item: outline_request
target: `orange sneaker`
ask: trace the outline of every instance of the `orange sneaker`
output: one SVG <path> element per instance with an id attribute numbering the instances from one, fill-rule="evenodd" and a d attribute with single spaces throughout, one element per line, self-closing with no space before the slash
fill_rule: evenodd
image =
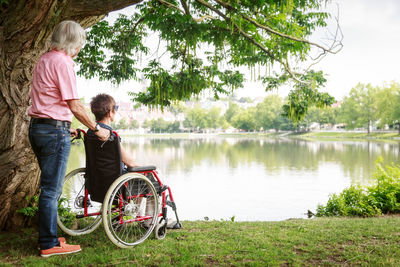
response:
<path id="1" fill-rule="evenodd" d="M 59 237 L 58 239 L 60 243 L 66 243 L 66 241 L 65 237 Z M 38 244 L 38 248 L 40 251 L 40 244 Z"/>
<path id="2" fill-rule="evenodd" d="M 69 254 L 81 251 L 81 247 L 78 245 L 70 245 L 65 243 L 61 243 L 60 241 L 60 246 L 56 246 L 52 248 L 40 251 L 42 257 L 49 257 L 55 255 L 60 255 Z"/>
<path id="3" fill-rule="evenodd" d="M 59 237 L 58 239 L 60 243 L 66 243 L 66 241 L 65 237 Z"/>

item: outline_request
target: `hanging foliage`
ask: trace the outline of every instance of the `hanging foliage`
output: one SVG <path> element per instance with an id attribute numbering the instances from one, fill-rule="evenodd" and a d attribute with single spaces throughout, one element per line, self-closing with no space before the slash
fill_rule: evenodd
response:
<path id="1" fill-rule="evenodd" d="M 87 44 L 79 55 L 80 74 L 87 78 L 99 77 L 100 80 L 109 80 L 116 84 L 132 79 L 149 81 L 149 85 L 145 91 L 137 93 L 131 93 L 133 100 L 146 105 L 164 107 L 177 100 L 187 100 L 207 89 L 211 90 L 216 98 L 224 94 L 230 94 L 236 89 L 243 86 L 244 74 L 239 72 L 238 67 L 245 66 L 251 69 L 253 79 L 262 79 L 268 91 L 284 83 L 291 82 L 294 88 L 290 95 L 285 114 L 295 121 L 303 118 L 309 106 L 316 105 L 328 105 L 334 100 L 328 95 L 317 91 L 323 84 L 322 73 L 310 70 L 294 71 L 289 62 L 306 62 L 311 49 L 319 51 L 318 59 L 327 54 L 338 52 L 341 47 L 340 36 L 334 36 L 331 46 L 327 47 L 307 40 L 318 27 L 325 27 L 329 14 L 319 11 L 325 1 L 313 0 L 260 0 L 256 1 L 216 0 L 152 0 L 143 2 L 135 6 L 134 14 L 130 17 L 122 15 L 111 26 L 104 20 L 92 27 L 87 38 Z M 264 74 L 255 71 L 262 66 L 269 71 Z M 159 43 L 154 49 L 155 39 Z"/>

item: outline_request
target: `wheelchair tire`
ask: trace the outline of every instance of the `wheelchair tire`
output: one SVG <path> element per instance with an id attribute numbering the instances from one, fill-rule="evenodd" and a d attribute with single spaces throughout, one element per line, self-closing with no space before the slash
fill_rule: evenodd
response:
<path id="1" fill-rule="evenodd" d="M 159 211 L 158 202 L 158 196 L 155 188 L 149 179 L 138 173 L 127 173 L 118 178 L 110 187 L 104 199 L 102 215 L 104 228 L 107 235 L 114 244 L 121 248 L 128 248 L 139 244 L 146 240 L 157 224 Z"/>
<path id="2" fill-rule="evenodd" d="M 163 219 L 161 219 L 159 223 L 156 226 L 154 230 L 154 235 L 156 239 L 161 240 L 165 238 L 167 233 L 167 226 L 166 221 L 165 223 Z"/>
<path id="3" fill-rule="evenodd" d="M 58 211 L 57 222 L 62 231 L 71 236 L 75 236 L 87 234 L 93 232 L 100 224 L 102 219 L 101 214 L 102 203 L 91 201 L 88 208 L 88 213 L 97 213 L 98 215 L 83 217 L 84 211 L 85 183 L 85 168 L 79 168 L 69 172 L 65 177 L 62 192 L 58 202 Z"/>

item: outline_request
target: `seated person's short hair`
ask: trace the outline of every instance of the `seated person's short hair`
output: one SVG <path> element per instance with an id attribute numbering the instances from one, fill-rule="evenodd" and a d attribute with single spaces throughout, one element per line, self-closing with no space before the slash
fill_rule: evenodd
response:
<path id="1" fill-rule="evenodd" d="M 108 113 L 113 109 L 115 105 L 115 101 L 113 97 L 107 94 L 98 94 L 97 96 L 93 97 L 90 103 L 91 110 L 94 115 L 95 115 L 96 121 L 100 121 L 105 118 Z"/>

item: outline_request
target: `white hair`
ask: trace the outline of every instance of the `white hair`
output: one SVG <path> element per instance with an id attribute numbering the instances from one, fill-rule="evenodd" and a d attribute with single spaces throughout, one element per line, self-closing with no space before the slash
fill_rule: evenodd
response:
<path id="1" fill-rule="evenodd" d="M 76 53 L 76 49 L 81 48 L 85 42 L 86 36 L 84 29 L 76 22 L 68 20 L 63 21 L 57 25 L 52 35 L 51 40 L 51 48 L 63 51 L 70 56 L 72 56 Z"/>

